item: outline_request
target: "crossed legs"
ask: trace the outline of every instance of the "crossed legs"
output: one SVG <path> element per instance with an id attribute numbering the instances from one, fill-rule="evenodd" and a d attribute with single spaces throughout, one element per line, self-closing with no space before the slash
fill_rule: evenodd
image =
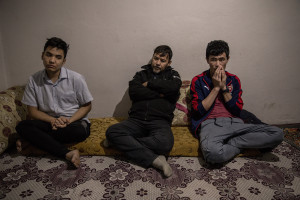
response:
<path id="1" fill-rule="evenodd" d="M 168 177 L 172 175 L 172 170 L 166 160 L 164 155 L 168 153 L 173 148 L 174 140 L 170 125 L 167 121 L 162 120 L 146 121 L 135 119 L 129 119 L 117 124 L 113 125 L 107 129 L 106 136 L 108 141 L 112 146 L 125 153 L 128 158 L 134 161 L 141 166 L 146 167 L 153 166 L 163 171 L 164 175 Z"/>
<path id="2" fill-rule="evenodd" d="M 66 159 L 74 164 L 74 166 L 79 167 L 80 163 L 80 155 L 78 150 L 69 151 L 64 144 L 66 143 L 79 142 L 84 140 L 90 135 L 89 126 L 90 126 L 87 122 L 83 121 L 77 121 L 72 123 L 65 128 L 56 130 L 52 130 L 52 128 L 49 123 L 38 120 L 24 120 L 17 125 L 16 129 L 19 134 L 22 138 L 17 140 L 16 145 L 18 151 L 22 151 L 27 142 L 53 155 L 57 156 L 61 158 Z"/>
<path id="3" fill-rule="evenodd" d="M 240 153 L 242 149 L 256 148 L 258 149 L 273 148 L 282 142 L 283 138 L 283 131 L 276 127 L 268 125 L 260 124 L 245 124 L 241 119 L 235 118 L 217 118 L 215 119 L 209 119 L 203 122 L 201 126 L 201 130 L 199 134 L 202 152 L 206 161 L 213 164 L 216 163 L 222 163 L 227 161 L 231 159 Z"/>

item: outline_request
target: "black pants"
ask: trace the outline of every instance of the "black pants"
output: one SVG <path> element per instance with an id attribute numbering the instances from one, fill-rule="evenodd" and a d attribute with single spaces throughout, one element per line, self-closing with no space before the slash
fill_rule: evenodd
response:
<path id="1" fill-rule="evenodd" d="M 106 136 L 109 142 L 114 147 L 121 151 L 125 153 L 126 156 L 136 162 L 140 165 L 144 167 L 149 167 L 152 163 L 155 158 L 159 155 L 165 154 L 171 151 L 174 143 L 174 138 L 171 129 L 170 125 L 167 121 L 163 120 L 144 121 L 142 120 L 129 118 L 129 119 L 117 124 L 113 125 L 106 130 Z"/>
<path id="2" fill-rule="evenodd" d="M 33 145 L 49 153 L 64 159 L 66 155 L 69 151 L 64 144 L 76 142 L 80 142 L 86 139 L 90 134 L 90 124 L 85 121 L 77 121 L 70 124 L 64 128 L 59 128 L 53 131 L 50 123 L 38 120 L 24 120 L 17 125 L 16 129 L 20 136 L 26 140 Z"/>

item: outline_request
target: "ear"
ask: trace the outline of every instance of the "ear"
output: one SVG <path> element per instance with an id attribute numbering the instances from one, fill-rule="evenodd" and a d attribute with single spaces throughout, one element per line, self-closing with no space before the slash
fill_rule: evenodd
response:
<path id="1" fill-rule="evenodd" d="M 44 51 L 43 53 L 42 51 L 41 59 L 43 60 Z"/>
<path id="2" fill-rule="evenodd" d="M 66 60 L 66 58 L 64 58 L 63 62 L 63 66 L 65 64 Z"/>
<path id="3" fill-rule="evenodd" d="M 230 57 L 229 55 L 227 60 L 229 61 Z"/>
<path id="4" fill-rule="evenodd" d="M 168 63 L 168 66 L 170 66 L 172 62 L 171 59 Z"/>

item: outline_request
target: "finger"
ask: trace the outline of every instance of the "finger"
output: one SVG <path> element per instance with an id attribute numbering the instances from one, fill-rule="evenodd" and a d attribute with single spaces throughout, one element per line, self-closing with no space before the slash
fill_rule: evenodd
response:
<path id="1" fill-rule="evenodd" d="M 68 123 L 68 119 L 64 117 L 63 116 L 62 120 L 64 123 L 64 124 Z"/>
<path id="2" fill-rule="evenodd" d="M 65 123 L 62 118 L 58 118 L 57 121 L 60 125 L 65 124 Z"/>
<path id="3" fill-rule="evenodd" d="M 216 71 L 214 73 L 213 77 L 216 79 L 218 79 L 219 70 L 217 68 Z"/>
<path id="4" fill-rule="evenodd" d="M 54 123 L 55 126 L 60 125 L 60 121 L 57 119 Z"/>
<path id="5" fill-rule="evenodd" d="M 227 77 L 225 71 L 223 69 L 222 74 L 222 79 L 226 80 Z"/>
<path id="6" fill-rule="evenodd" d="M 220 70 L 219 66 L 217 66 L 217 68 L 215 72 L 216 73 L 218 74 Z"/>
<path id="7" fill-rule="evenodd" d="M 70 124 L 70 119 L 66 118 L 66 124 Z"/>
<path id="8" fill-rule="evenodd" d="M 222 75 L 222 71 L 220 69 L 218 72 L 218 80 L 221 80 Z"/>
<path id="9" fill-rule="evenodd" d="M 54 125 L 56 121 L 56 119 L 52 119 L 50 122 L 51 126 L 55 126 Z"/>
<path id="10" fill-rule="evenodd" d="M 59 128 L 64 128 L 68 125 L 66 124 L 62 125 L 60 125 Z"/>

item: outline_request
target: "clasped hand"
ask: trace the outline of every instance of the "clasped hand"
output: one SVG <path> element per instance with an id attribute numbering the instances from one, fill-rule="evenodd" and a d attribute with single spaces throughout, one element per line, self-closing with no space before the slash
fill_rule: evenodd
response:
<path id="1" fill-rule="evenodd" d="M 212 77 L 212 80 L 214 87 L 220 89 L 225 90 L 226 88 L 226 79 L 227 77 L 224 69 L 220 66 L 218 66 L 218 67 L 214 73 Z"/>
<path id="2" fill-rule="evenodd" d="M 59 128 L 65 128 L 68 124 L 69 126 L 70 122 L 69 119 L 63 116 L 58 117 L 60 118 L 56 118 L 51 121 L 52 130 L 57 130 Z"/>

